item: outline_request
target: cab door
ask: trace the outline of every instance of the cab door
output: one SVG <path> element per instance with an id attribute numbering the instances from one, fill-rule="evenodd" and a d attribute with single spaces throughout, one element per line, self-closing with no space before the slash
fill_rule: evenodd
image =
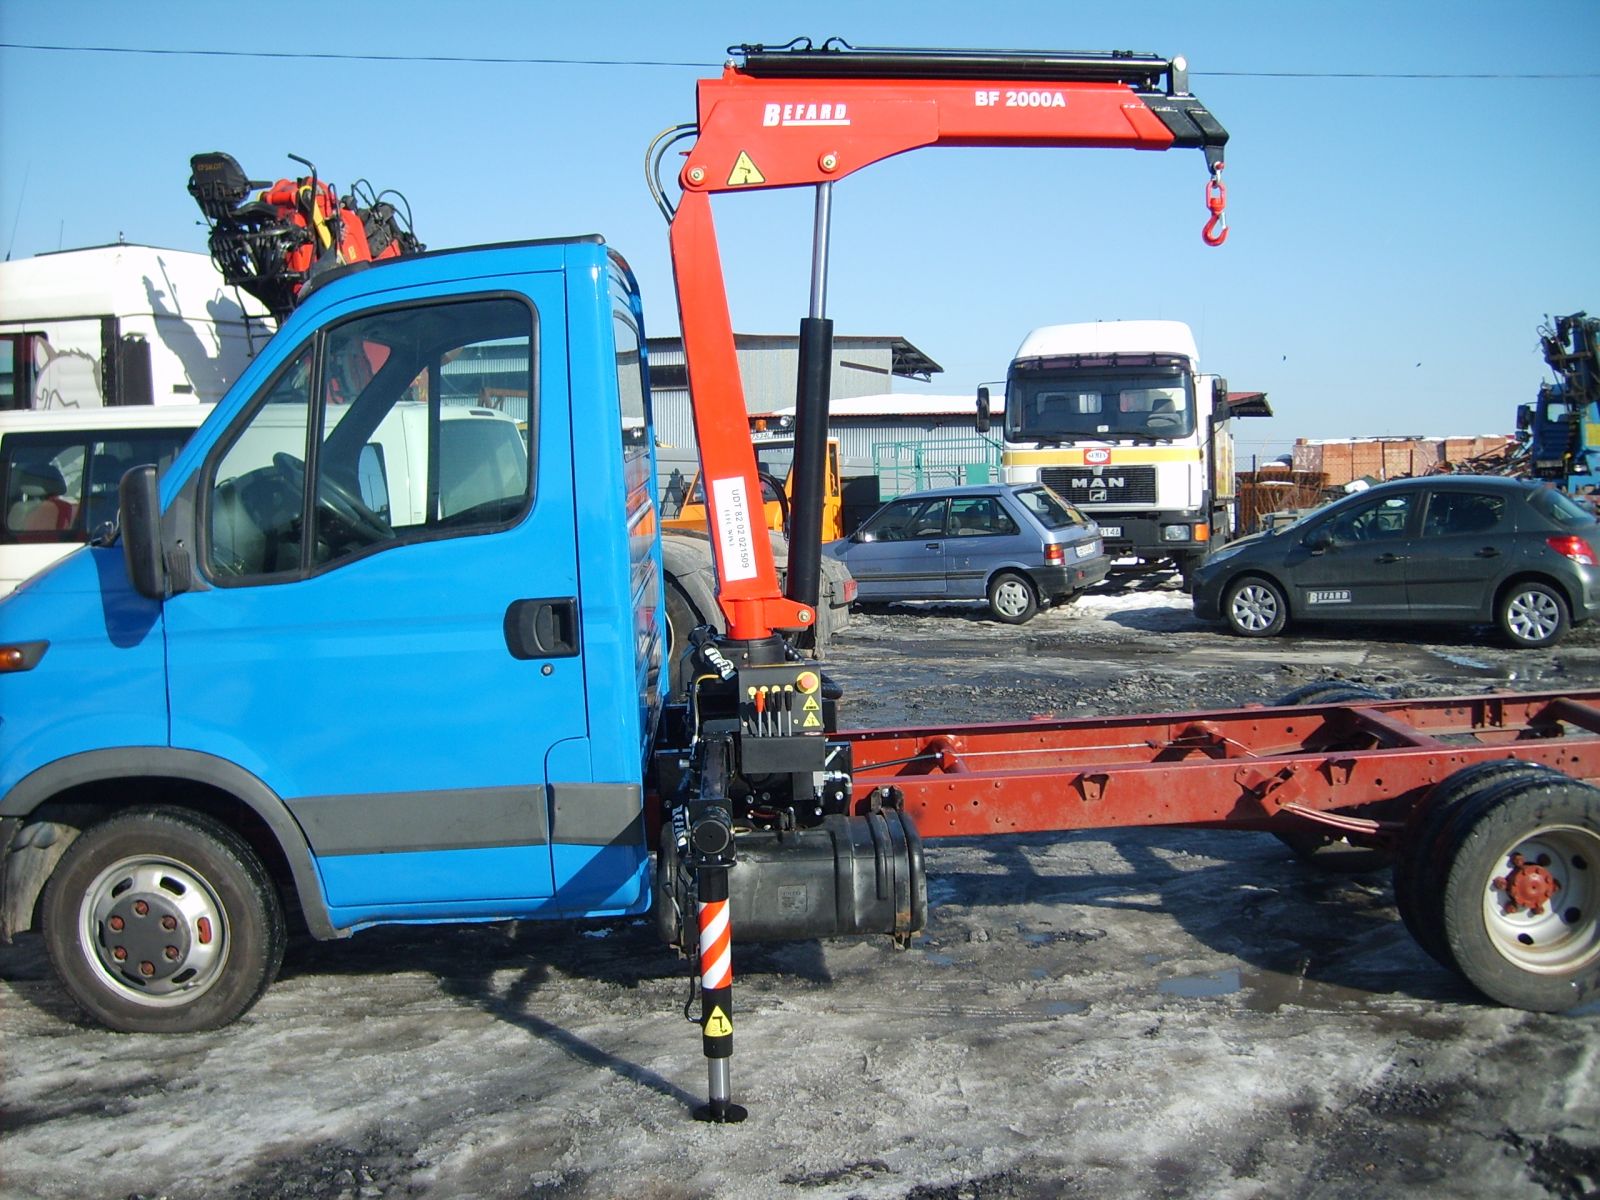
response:
<path id="1" fill-rule="evenodd" d="M 411 299 L 396 291 L 382 307 L 339 311 L 293 352 L 211 448 L 193 480 L 199 573 L 207 585 L 168 601 L 171 743 L 234 761 L 256 774 L 285 801 L 309 838 L 335 923 L 472 916 L 481 907 L 537 914 L 553 893 L 545 763 L 555 743 L 586 736 L 564 307 L 559 272 L 474 281 L 460 295 Z M 472 411 L 492 387 L 506 412 Z"/>

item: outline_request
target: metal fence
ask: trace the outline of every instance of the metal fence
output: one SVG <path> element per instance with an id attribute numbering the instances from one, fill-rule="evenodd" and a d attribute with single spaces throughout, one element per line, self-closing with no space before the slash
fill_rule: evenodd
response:
<path id="1" fill-rule="evenodd" d="M 874 470 L 878 478 L 880 497 L 884 499 L 930 488 L 996 482 L 1000 477 L 1001 449 L 999 443 L 981 436 L 957 439 L 919 440 L 875 443 L 872 449 Z"/>

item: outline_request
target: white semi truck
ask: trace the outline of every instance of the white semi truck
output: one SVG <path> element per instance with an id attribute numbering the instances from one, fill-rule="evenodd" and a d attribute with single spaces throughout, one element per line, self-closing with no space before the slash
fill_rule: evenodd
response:
<path id="1" fill-rule="evenodd" d="M 1007 373 L 1002 470 L 1007 483 L 1043 482 L 1097 519 L 1112 557 L 1174 565 L 1186 577 L 1203 558 L 1214 538 L 1226 539 L 1233 525 L 1234 491 L 1233 447 L 1226 381 L 1200 372 L 1196 341 L 1188 326 L 1178 321 L 1136 320 L 1051 325 L 1033 330 L 1022 342 Z M 986 430 L 989 410 L 986 388 L 979 397 L 979 427 Z M 1262 403 L 1251 414 L 1266 412 Z"/>

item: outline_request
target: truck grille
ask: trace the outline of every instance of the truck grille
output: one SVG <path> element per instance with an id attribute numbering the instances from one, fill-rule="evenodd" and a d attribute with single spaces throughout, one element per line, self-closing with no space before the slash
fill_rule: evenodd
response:
<path id="1" fill-rule="evenodd" d="M 1080 504 L 1123 503 L 1154 504 L 1156 500 L 1156 472 L 1154 466 L 1130 466 L 1126 467 L 1085 468 L 1071 467 L 1041 469 L 1040 481 L 1069 501 Z"/>

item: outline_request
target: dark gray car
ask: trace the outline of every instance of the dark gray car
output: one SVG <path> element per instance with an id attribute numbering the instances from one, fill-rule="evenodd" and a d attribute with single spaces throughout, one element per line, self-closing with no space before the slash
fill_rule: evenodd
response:
<path id="1" fill-rule="evenodd" d="M 1043 604 L 1066 601 L 1105 577 L 1110 565 L 1096 524 L 1046 486 L 1030 485 L 979 485 L 924 491 L 898 497 L 874 513 L 851 537 L 827 544 L 824 555 L 844 562 L 857 581 L 861 600 L 985 599 L 996 618 L 1015 625 L 1029 620 Z"/>
<path id="2" fill-rule="evenodd" d="M 1591 512 L 1546 484 L 1489 476 L 1437 476 L 1394 481 L 1347 497 L 1281 529 L 1231 543 L 1215 550 L 1194 575 L 1194 610 L 1201 619 L 1222 620 L 1244 637 L 1281 634 L 1290 619 L 1495 623 L 1514 646 L 1547 647 L 1600 609 L 1600 526 Z"/>

